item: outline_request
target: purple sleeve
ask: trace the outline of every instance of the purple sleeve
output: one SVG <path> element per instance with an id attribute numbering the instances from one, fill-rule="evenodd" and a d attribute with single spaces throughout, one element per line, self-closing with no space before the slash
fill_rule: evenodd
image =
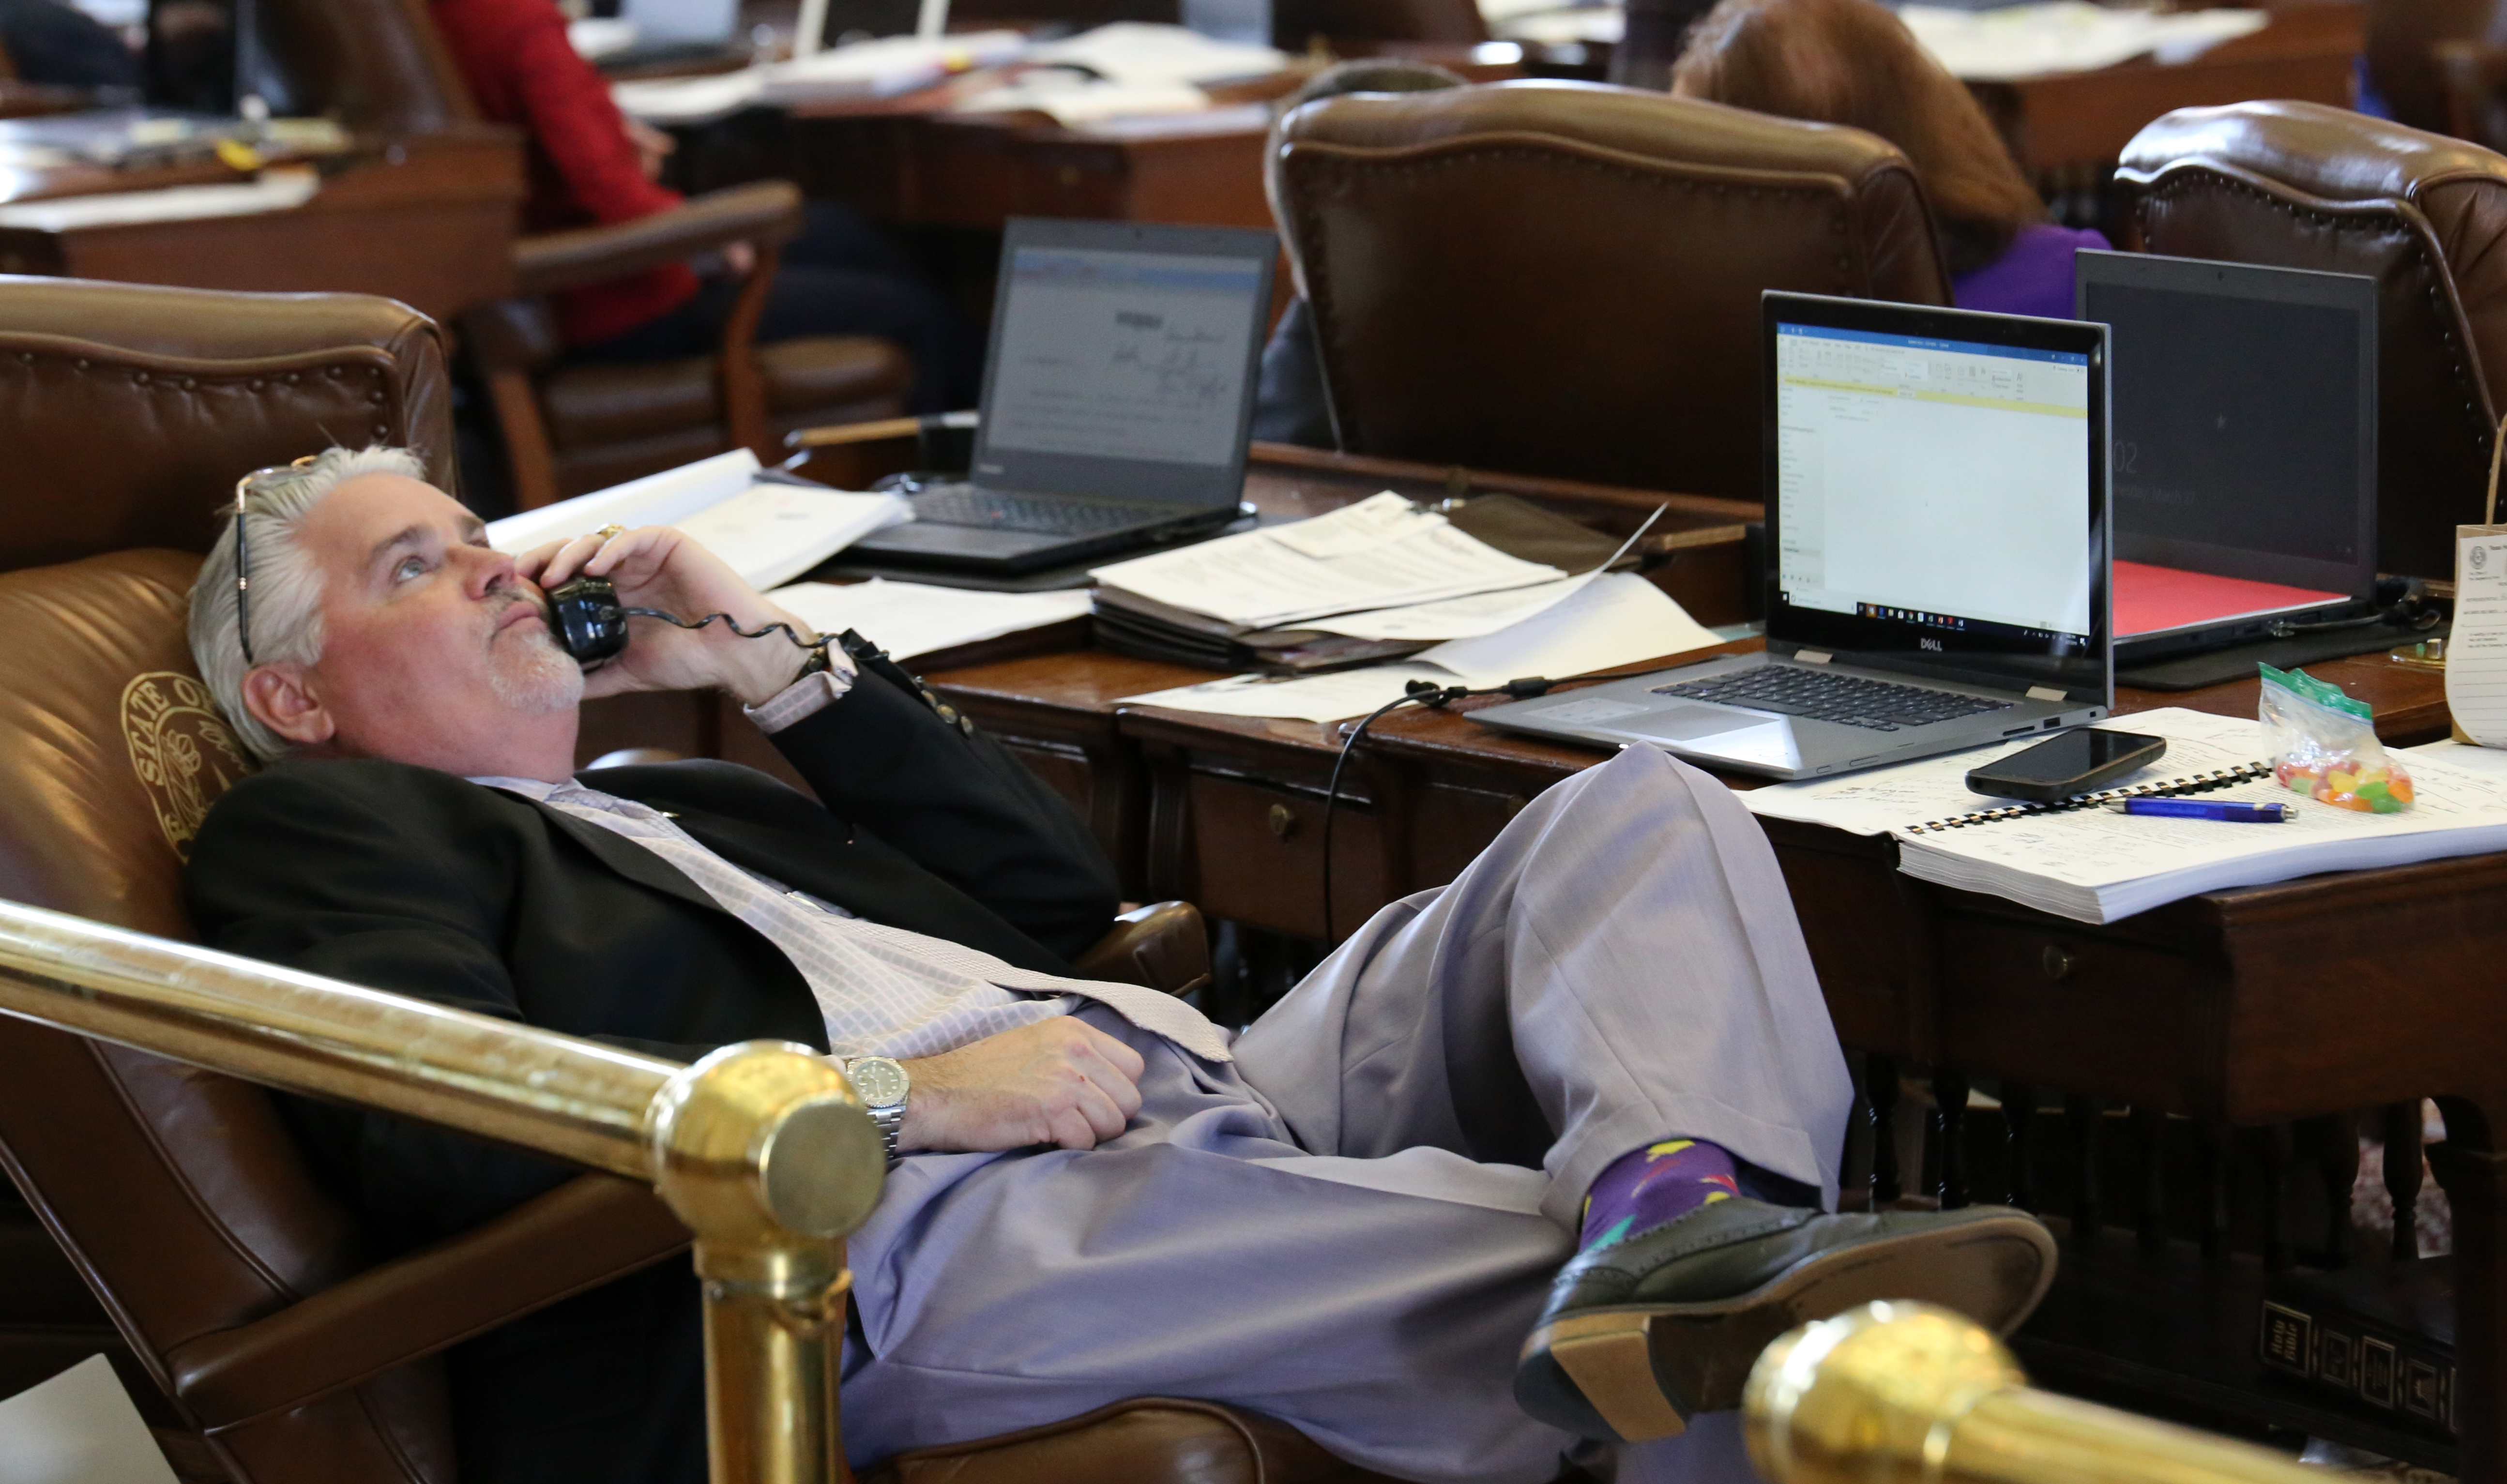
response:
<path id="1" fill-rule="evenodd" d="M 2000 259 L 1952 279 L 1954 304 L 1960 308 L 2065 319 L 2074 317 L 2073 254 L 2080 249 L 2105 250 L 2111 245 L 2095 229 L 2074 230 L 2051 224 L 2035 224 L 2022 229 Z"/>

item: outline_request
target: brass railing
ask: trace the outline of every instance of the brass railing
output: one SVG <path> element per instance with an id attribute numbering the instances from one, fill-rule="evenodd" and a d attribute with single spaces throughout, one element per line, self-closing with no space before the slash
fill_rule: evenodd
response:
<path id="1" fill-rule="evenodd" d="M 1770 1484 L 2322 1484 L 2325 1475 L 2267 1450 L 2030 1389 L 2015 1358 L 1987 1330 L 1959 1315 L 1931 1305 L 1886 1300 L 1798 1328 L 1770 1345 L 1754 1367 L 1744 1398 L 1745 1430 L 1752 1461 Z"/>
<path id="2" fill-rule="evenodd" d="M 690 1067 L 27 907 L 0 901 L 0 1011 L 285 1089 L 402 1114 L 652 1183 L 696 1235 L 695 1259 L 705 1293 L 709 1435 L 714 1484 L 835 1484 L 843 1475 L 835 1400 L 847 1286 L 840 1240 L 869 1215 L 885 1173 L 881 1140 L 840 1071 L 804 1047 L 770 1041 L 727 1047 Z"/>
<path id="3" fill-rule="evenodd" d="M 704 1291 L 713 1484 L 835 1484 L 844 1477 L 835 1400 L 847 1284 L 840 1239 L 868 1216 L 882 1186 L 881 1141 L 840 1072 L 802 1047 L 768 1041 L 727 1048 L 690 1067 L 0 901 L 0 1011 L 264 1083 L 429 1121 L 653 1183 L 694 1233 Z M 2029 1390 L 2007 1350 L 1968 1320 L 1919 1304 L 1881 1303 L 1782 1336 L 1758 1361 L 1744 1405 L 1751 1453 L 1762 1475 L 1781 1484 L 2307 1484 L 2320 1477 L 2264 1451 Z"/>

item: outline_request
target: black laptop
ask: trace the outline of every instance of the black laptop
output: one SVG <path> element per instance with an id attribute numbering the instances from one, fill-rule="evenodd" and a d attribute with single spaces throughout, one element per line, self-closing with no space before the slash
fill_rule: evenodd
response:
<path id="1" fill-rule="evenodd" d="M 1064 563 L 1221 528 L 1236 516 L 1279 243 L 1271 231 L 1013 218 L 1007 228 L 970 477 L 967 482 L 926 486 L 912 497 L 916 520 L 866 537 L 851 551 L 884 560 L 1015 572 Z"/>
<path id="2" fill-rule="evenodd" d="M 2125 666 L 2369 617 L 2378 579 L 2378 282 L 2365 276 L 2139 254 L 2084 251 L 2075 260 L 2078 317 L 2109 326 L 2113 371 L 2114 629 L 2118 665 Z"/>

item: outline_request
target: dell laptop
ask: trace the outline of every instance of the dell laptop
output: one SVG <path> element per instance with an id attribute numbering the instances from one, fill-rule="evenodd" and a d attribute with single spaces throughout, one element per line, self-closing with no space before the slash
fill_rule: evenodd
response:
<path id="1" fill-rule="evenodd" d="M 2076 315 L 2109 326 L 2113 384 L 2114 624 L 2120 666 L 2372 615 L 2377 578 L 2377 282 L 2371 277 L 2135 254 L 2089 251 L 2076 255 Z"/>
<path id="2" fill-rule="evenodd" d="M 1014 572 L 1060 564 L 1220 528 L 1236 517 L 1279 244 L 1270 231 L 1013 218 L 1006 234 L 970 478 L 966 482 L 926 486 L 912 497 L 915 519 L 857 542 L 852 551 L 887 559 Z"/>
<path id="3" fill-rule="evenodd" d="M 1473 719 L 1509 730 L 1606 745 L 1647 743 L 1718 768 L 1794 780 L 1980 745 L 2102 718 L 2114 702 L 2108 610 L 2107 332 L 2093 324 L 1770 292 L 1762 296 L 1762 365 L 1768 549 L 1773 553 L 1765 650 L 1476 711 Z"/>

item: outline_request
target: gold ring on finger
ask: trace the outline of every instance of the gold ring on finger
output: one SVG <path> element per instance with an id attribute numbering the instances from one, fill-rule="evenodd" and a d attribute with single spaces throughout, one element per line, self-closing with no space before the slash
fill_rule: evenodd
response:
<path id="1" fill-rule="evenodd" d="M 616 524 L 610 524 L 602 526 L 593 533 L 596 538 L 604 542 L 624 533 L 625 527 Z"/>

